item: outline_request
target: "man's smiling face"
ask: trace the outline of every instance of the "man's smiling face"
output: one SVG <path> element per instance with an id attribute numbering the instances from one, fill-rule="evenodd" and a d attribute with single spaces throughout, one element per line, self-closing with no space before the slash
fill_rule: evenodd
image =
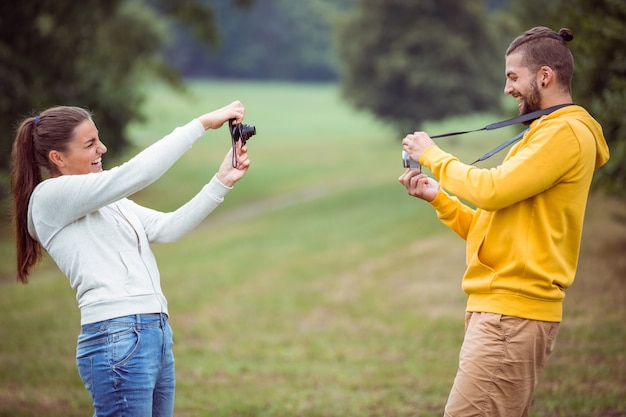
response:
<path id="1" fill-rule="evenodd" d="M 541 91 L 539 89 L 536 74 L 532 73 L 529 68 L 522 64 L 522 53 L 511 53 L 506 58 L 506 81 L 504 91 L 505 94 L 510 95 L 520 101 L 518 107 L 521 114 L 526 114 L 541 109 L 542 99 Z"/>

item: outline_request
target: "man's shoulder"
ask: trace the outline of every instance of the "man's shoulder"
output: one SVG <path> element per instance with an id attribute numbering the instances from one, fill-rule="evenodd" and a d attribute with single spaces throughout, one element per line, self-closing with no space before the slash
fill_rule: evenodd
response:
<path id="1" fill-rule="evenodd" d="M 570 128 L 574 130 L 578 130 L 582 128 L 594 131 L 601 127 L 594 117 L 583 107 L 578 105 L 572 105 L 561 108 L 550 114 L 540 119 L 537 128 L 542 127 L 547 128 L 548 126 L 554 129 L 566 128 Z"/>

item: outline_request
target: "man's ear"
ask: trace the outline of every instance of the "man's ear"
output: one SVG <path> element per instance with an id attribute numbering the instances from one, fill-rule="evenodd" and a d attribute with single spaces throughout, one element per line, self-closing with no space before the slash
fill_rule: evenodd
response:
<path id="1" fill-rule="evenodd" d="M 48 156 L 51 162 L 56 166 L 60 168 L 65 167 L 66 164 L 64 160 L 63 156 L 59 151 L 53 150 L 49 152 Z"/>
<path id="2" fill-rule="evenodd" d="M 538 78 L 538 82 L 542 87 L 546 87 L 549 83 L 553 82 L 554 80 L 555 75 L 551 67 L 547 66 L 542 66 L 538 72 L 537 76 Z"/>

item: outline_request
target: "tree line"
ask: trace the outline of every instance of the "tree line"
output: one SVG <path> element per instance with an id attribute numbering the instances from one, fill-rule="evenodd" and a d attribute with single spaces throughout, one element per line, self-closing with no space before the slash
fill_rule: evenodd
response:
<path id="1" fill-rule="evenodd" d="M 598 182 L 611 192 L 626 198 L 626 128 L 620 119 L 626 100 L 626 41 L 621 34 L 626 21 L 626 2 L 599 0 L 591 4 L 585 0 L 528 0 L 524 2 L 441 0 L 312 0 L 303 3 L 286 0 L 111 0 L 104 2 L 97 0 L 35 0 L 26 2 L 0 2 L 0 200 L 6 195 L 10 151 L 17 120 L 54 104 L 71 104 L 89 108 L 97 114 L 98 125 L 111 153 L 121 152 L 128 143 L 124 129 L 130 122 L 141 120 L 142 84 L 147 80 L 160 80 L 182 88 L 185 77 L 338 82 L 347 101 L 404 130 L 417 128 L 421 122 L 474 112 L 502 112 L 500 106 L 504 76 L 504 50 L 512 38 L 532 26 L 543 25 L 557 30 L 564 26 L 572 28 L 576 39 L 569 44 L 575 56 L 574 100 L 587 108 L 602 124 L 612 152 L 611 162 L 598 174 Z"/>

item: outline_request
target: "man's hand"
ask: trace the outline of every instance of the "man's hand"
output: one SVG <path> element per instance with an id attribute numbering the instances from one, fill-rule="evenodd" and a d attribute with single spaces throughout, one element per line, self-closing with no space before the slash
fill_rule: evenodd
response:
<path id="1" fill-rule="evenodd" d="M 437 181 L 418 171 L 407 169 L 399 178 L 399 182 L 405 186 L 409 195 L 422 199 L 429 202 L 434 199 L 439 191 L 439 185 Z"/>
<path id="2" fill-rule="evenodd" d="M 409 134 L 402 140 L 403 150 L 407 152 L 413 160 L 420 163 L 420 158 L 422 154 L 428 147 L 432 146 L 436 146 L 435 142 L 431 139 L 429 135 L 424 132 L 414 132 L 413 134 Z"/>

